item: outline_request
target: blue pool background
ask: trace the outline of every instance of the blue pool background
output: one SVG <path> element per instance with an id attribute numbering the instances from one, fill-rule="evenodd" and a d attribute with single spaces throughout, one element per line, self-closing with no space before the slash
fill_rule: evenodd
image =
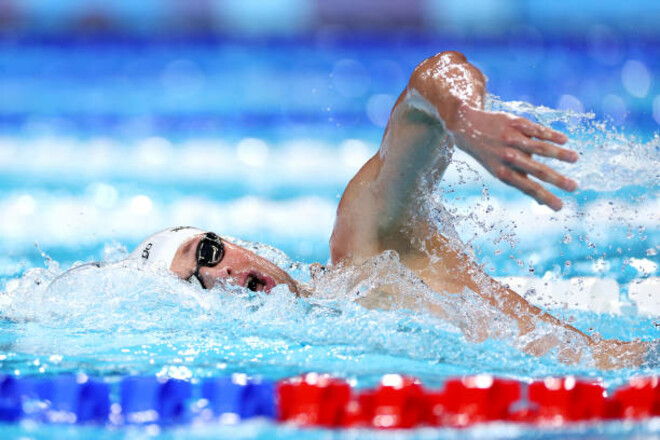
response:
<path id="1" fill-rule="evenodd" d="M 610 120 L 611 128 L 599 131 L 602 138 L 621 131 L 637 153 L 647 155 L 646 169 L 650 171 L 657 156 L 658 85 L 651 79 L 658 70 L 658 47 L 650 42 L 627 42 L 613 65 L 602 62 L 603 54 L 594 42 L 548 41 L 529 47 L 512 38 L 498 41 L 475 42 L 424 37 L 379 39 L 356 36 L 337 39 L 331 43 L 298 39 L 241 42 L 220 40 L 171 44 L 163 41 L 112 41 L 82 42 L 64 39 L 6 44 L 0 51 L 3 99 L 0 110 L 2 132 L 3 212 L 2 246 L 8 259 L 4 272 L 8 277 L 41 262 L 35 243 L 60 263 L 98 258 L 105 242 L 116 240 L 130 249 L 149 233 L 172 224 L 189 223 L 246 239 L 270 243 L 300 262 L 326 261 L 335 205 L 349 178 L 377 147 L 391 106 L 418 60 L 443 49 L 461 50 L 489 76 L 489 91 L 505 100 L 524 100 L 536 105 L 594 112 L 596 120 Z M 657 242 L 657 178 L 630 165 L 628 174 L 638 179 L 620 182 L 614 175 L 615 188 L 596 194 L 602 183 L 585 181 L 582 190 L 566 198 L 581 206 L 612 196 L 626 204 L 639 205 L 643 212 L 623 223 L 610 220 L 600 233 L 589 236 L 596 248 L 574 242 L 568 248 L 587 265 L 573 265 L 570 275 L 593 275 L 591 260 L 604 259 L 623 268 L 608 274 L 629 281 L 639 273 L 625 270 L 624 259 L 655 257 Z M 519 243 L 497 255 L 485 244 L 495 275 L 526 275 L 529 265 L 522 267 L 510 259 L 531 261 L 537 274 L 563 266 L 561 255 L 543 251 L 557 243 L 550 240 L 540 249 L 522 225 L 514 234 Z M 500 203 L 529 211 L 535 204 L 484 175 L 483 179 L 461 185 L 462 201 L 481 196 L 483 181 Z M 580 181 L 589 166 L 589 157 L 568 171 Z M 575 219 L 559 213 L 558 220 L 565 223 L 560 240 L 576 225 Z M 640 77 L 648 83 L 643 97 L 636 97 L 633 79 Z M 585 124 L 575 141 L 588 136 Z M 611 251 L 624 246 L 626 253 Z"/>
<path id="2" fill-rule="evenodd" d="M 546 374 L 574 374 L 602 378 L 612 387 L 637 374 L 658 374 L 657 370 L 627 370 L 604 373 L 586 366 L 564 366 L 551 356 L 537 360 L 496 339 L 475 345 L 435 318 L 402 312 L 368 311 L 354 304 L 296 302 L 285 295 L 208 299 L 169 280 L 123 280 L 122 273 L 81 280 L 81 284 L 49 296 L 33 282 L 47 282 L 75 262 L 117 258 L 155 230 L 177 224 L 190 224 L 281 248 L 294 262 L 293 273 L 305 281 L 307 264 L 328 259 L 327 245 L 338 199 L 351 176 L 377 148 L 391 106 L 417 62 L 441 50 L 460 50 L 488 76 L 493 103 L 516 101 L 595 115 L 589 120 L 562 112 L 565 122 L 554 125 L 571 134 L 584 159 L 571 169 L 583 189 L 566 197 L 569 207 L 557 216 L 490 178 L 462 155 L 446 177 L 445 200 L 457 219 L 459 233 L 492 275 L 538 276 L 552 280 L 584 275 L 616 279 L 622 285 L 658 275 L 658 125 L 660 121 L 660 38 L 651 18 L 659 12 L 654 2 L 633 2 L 622 12 L 611 2 L 573 4 L 574 20 L 560 21 L 567 4 L 559 2 L 555 8 L 527 2 L 467 2 L 464 10 L 439 1 L 414 2 L 413 12 L 402 13 L 402 2 L 384 2 L 381 22 L 370 19 L 365 6 L 350 7 L 339 1 L 333 10 L 322 2 L 302 15 L 293 12 L 301 2 L 270 2 L 276 24 L 253 30 L 255 9 L 245 5 L 244 18 L 227 27 L 183 26 L 167 20 L 152 24 L 154 12 L 172 16 L 172 10 L 146 1 L 142 9 L 130 9 L 129 2 L 108 2 L 104 17 L 72 2 L 14 2 L 15 19 L 1 21 L 0 67 L 0 290 L 21 295 L 2 295 L 1 374 L 45 374 L 82 371 L 110 378 L 129 373 L 155 373 L 186 379 L 241 371 L 277 379 L 314 369 L 352 378 L 360 386 L 373 385 L 380 375 L 392 371 L 416 375 L 434 387 L 451 375 L 486 372 L 526 379 Z M 573 311 L 557 303 L 555 311 L 580 328 L 624 339 L 659 339 L 657 316 L 611 315 Z M 474 5 L 500 13 L 481 16 L 473 12 Z M 234 2 L 209 2 L 233 12 Z M 191 8 L 191 23 L 203 17 Z M 428 5 L 436 12 L 422 19 Z"/>

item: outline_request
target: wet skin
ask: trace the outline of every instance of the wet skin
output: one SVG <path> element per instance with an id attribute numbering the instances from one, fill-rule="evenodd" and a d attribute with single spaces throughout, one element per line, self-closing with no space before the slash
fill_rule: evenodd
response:
<path id="1" fill-rule="evenodd" d="M 234 244 L 226 240 L 222 239 L 225 251 L 224 256 L 220 262 L 212 267 L 201 267 L 199 272 L 205 287 L 210 289 L 219 282 L 225 282 L 247 288 L 254 291 L 263 291 L 268 293 L 277 285 L 286 284 L 292 292 L 298 294 L 298 288 L 296 283 L 288 274 L 273 263 L 240 246 Z M 201 234 L 183 243 L 179 248 L 169 269 L 182 279 L 191 279 L 197 267 L 196 251 L 199 243 L 205 235 Z"/>

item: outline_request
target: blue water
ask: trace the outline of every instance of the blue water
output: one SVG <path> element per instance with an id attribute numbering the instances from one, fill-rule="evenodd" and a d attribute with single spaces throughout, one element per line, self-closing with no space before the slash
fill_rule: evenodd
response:
<path id="1" fill-rule="evenodd" d="M 491 179 L 460 153 L 438 193 L 455 219 L 457 232 L 492 275 L 543 276 L 558 279 L 582 276 L 616 279 L 621 285 L 658 275 L 658 122 L 660 83 L 654 80 L 643 90 L 644 69 L 654 79 L 660 71 L 659 46 L 627 41 L 612 54 L 588 43 L 521 46 L 505 42 L 482 45 L 399 39 L 387 42 L 304 42 L 197 44 L 82 44 L 62 41 L 0 46 L 0 315 L 0 373 L 28 375 L 78 371 L 110 378 L 125 374 L 152 373 L 187 379 L 240 372 L 277 379 L 309 371 L 329 372 L 355 381 L 358 386 L 372 386 L 384 372 L 418 375 L 428 386 L 440 386 L 447 376 L 487 372 L 523 380 L 549 374 L 571 374 L 602 378 L 607 386 L 617 386 L 636 374 L 660 374 L 659 370 L 598 371 L 588 361 L 572 366 L 560 363 L 553 352 L 538 360 L 519 351 L 511 324 L 501 323 L 488 340 L 476 343 L 460 330 L 460 324 L 410 310 L 370 310 L 350 300 L 351 274 L 333 274 L 322 281 L 325 293 L 312 300 L 296 299 L 284 290 L 268 296 L 239 291 L 202 292 L 178 280 L 116 265 L 97 271 L 81 271 L 72 277 L 56 278 L 76 262 L 119 260 L 149 233 L 174 224 L 190 224 L 246 240 L 271 244 L 285 253 L 257 244 L 258 251 L 274 259 L 302 282 L 310 283 L 308 264 L 329 259 L 327 245 L 339 196 L 355 171 L 377 148 L 390 107 L 417 61 L 447 46 L 464 51 L 489 77 L 490 106 L 519 111 L 569 132 L 583 160 L 569 170 L 583 188 L 567 198 L 567 209 L 555 215 Z M 555 304 L 549 308 L 582 330 L 599 332 L 605 337 L 659 339 L 657 316 L 612 315 L 581 311 Z M 94 437 L 98 432 L 37 427 L 22 434 Z M 232 434 L 288 437 L 293 432 L 258 425 Z M 595 431 L 605 433 L 657 432 L 653 425 L 626 426 L 615 424 Z M 486 317 L 493 313 L 476 299 L 456 308 Z M 164 436 L 206 436 L 210 433 L 183 428 Z M 401 274 L 399 286 L 414 292 L 414 281 Z M 397 273 L 397 262 L 379 261 L 380 269 Z M 510 101 L 525 101 L 535 106 L 525 107 Z M 447 301 L 425 292 L 434 301 Z M 540 105 L 563 110 L 545 111 Z"/>

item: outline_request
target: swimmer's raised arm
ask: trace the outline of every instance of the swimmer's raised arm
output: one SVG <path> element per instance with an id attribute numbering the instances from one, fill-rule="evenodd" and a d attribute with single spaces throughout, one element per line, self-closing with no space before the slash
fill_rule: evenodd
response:
<path id="1" fill-rule="evenodd" d="M 556 210 L 562 208 L 561 200 L 528 176 L 530 175 L 568 191 L 576 189 L 576 183 L 547 166 L 534 160 L 532 154 L 573 162 L 579 158 L 576 153 L 553 144 L 566 142 L 565 135 L 522 118 L 501 112 L 484 111 L 485 79 L 482 73 L 459 52 L 444 52 L 425 60 L 414 70 L 407 86 L 394 106 L 378 153 L 364 166 L 347 187 L 339 207 L 337 221 L 331 244 L 333 258 L 353 258 L 365 250 L 368 255 L 373 254 L 372 245 L 380 241 L 373 234 L 391 238 L 391 232 L 408 223 L 409 216 L 417 212 L 415 193 L 437 184 L 449 163 L 453 143 L 474 157 L 491 173 L 504 182 L 520 190 Z"/>
<path id="2" fill-rule="evenodd" d="M 348 185 L 341 199 L 330 244 L 332 262 L 336 264 L 358 264 L 387 250 L 397 251 L 401 261 L 438 293 L 461 294 L 467 290 L 477 293 L 487 302 L 518 322 L 521 335 L 532 331 L 539 321 L 564 328 L 594 347 L 593 353 L 597 363 L 603 367 L 618 365 L 616 361 L 638 363 L 646 348 L 642 344 L 596 343 L 587 335 L 530 304 L 521 296 L 492 279 L 454 243 L 450 242 L 430 220 L 426 200 L 431 188 L 437 185 L 450 161 L 452 143 L 474 156 L 490 173 L 554 209 L 561 209 L 561 201 L 538 183 L 530 179 L 528 174 L 568 191 L 575 189 L 576 183 L 532 159 L 532 153 L 571 162 L 577 159 L 576 153 L 556 146 L 567 141 L 564 135 L 522 118 L 499 112 L 484 111 L 485 79 L 481 72 L 457 52 L 444 52 L 422 62 L 412 74 L 409 83 L 394 106 L 378 153 L 365 164 Z M 547 340 L 528 347 L 527 351 L 541 354 L 559 343 Z M 568 347 L 565 354 L 566 358 L 577 358 Z"/>

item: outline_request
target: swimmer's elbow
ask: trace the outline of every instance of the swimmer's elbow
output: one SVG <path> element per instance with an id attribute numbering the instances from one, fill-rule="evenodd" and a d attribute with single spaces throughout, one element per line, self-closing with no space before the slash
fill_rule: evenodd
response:
<path id="1" fill-rule="evenodd" d="M 455 68 L 468 68 L 471 74 L 479 73 L 476 75 L 483 77 L 478 69 L 468 62 L 466 57 L 462 53 L 455 51 L 444 51 L 425 59 L 417 65 L 412 74 L 410 80 L 410 84 L 417 84 L 430 81 L 434 82 L 446 80 L 450 79 L 456 73 Z"/>
<path id="2" fill-rule="evenodd" d="M 462 53 L 455 51 L 447 51 L 439 53 L 424 60 L 416 67 L 411 75 L 409 82 L 409 87 L 419 90 L 431 86 L 435 89 L 439 88 L 454 95 L 456 94 L 454 88 L 459 87 L 463 96 L 469 95 L 465 89 L 468 83 L 472 84 L 475 91 L 480 92 L 485 88 L 486 78 L 480 70 L 468 61 L 466 57 Z"/>
<path id="3" fill-rule="evenodd" d="M 440 59 L 447 59 L 453 62 L 458 63 L 467 63 L 467 59 L 465 55 L 460 52 L 452 50 L 444 51 L 437 54 L 427 59 L 428 60 L 436 61 Z"/>
<path id="4" fill-rule="evenodd" d="M 434 117 L 438 116 L 445 123 L 446 127 L 451 127 L 458 116 L 459 110 L 465 106 L 482 108 L 485 94 L 485 77 L 479 69 L 468 62 L 465 56 L 459 52 L 453 51 L 446 51 L 435 55 L 421 62 L 412 73 L 405 93 L 407 106 L 406 108 L 415 111 L 421 110 L 428 115 Z M 421 100 L 413 98 L 417 96 L 423 98 L 435 112 L 425 111 L 412 104 Z"/>

